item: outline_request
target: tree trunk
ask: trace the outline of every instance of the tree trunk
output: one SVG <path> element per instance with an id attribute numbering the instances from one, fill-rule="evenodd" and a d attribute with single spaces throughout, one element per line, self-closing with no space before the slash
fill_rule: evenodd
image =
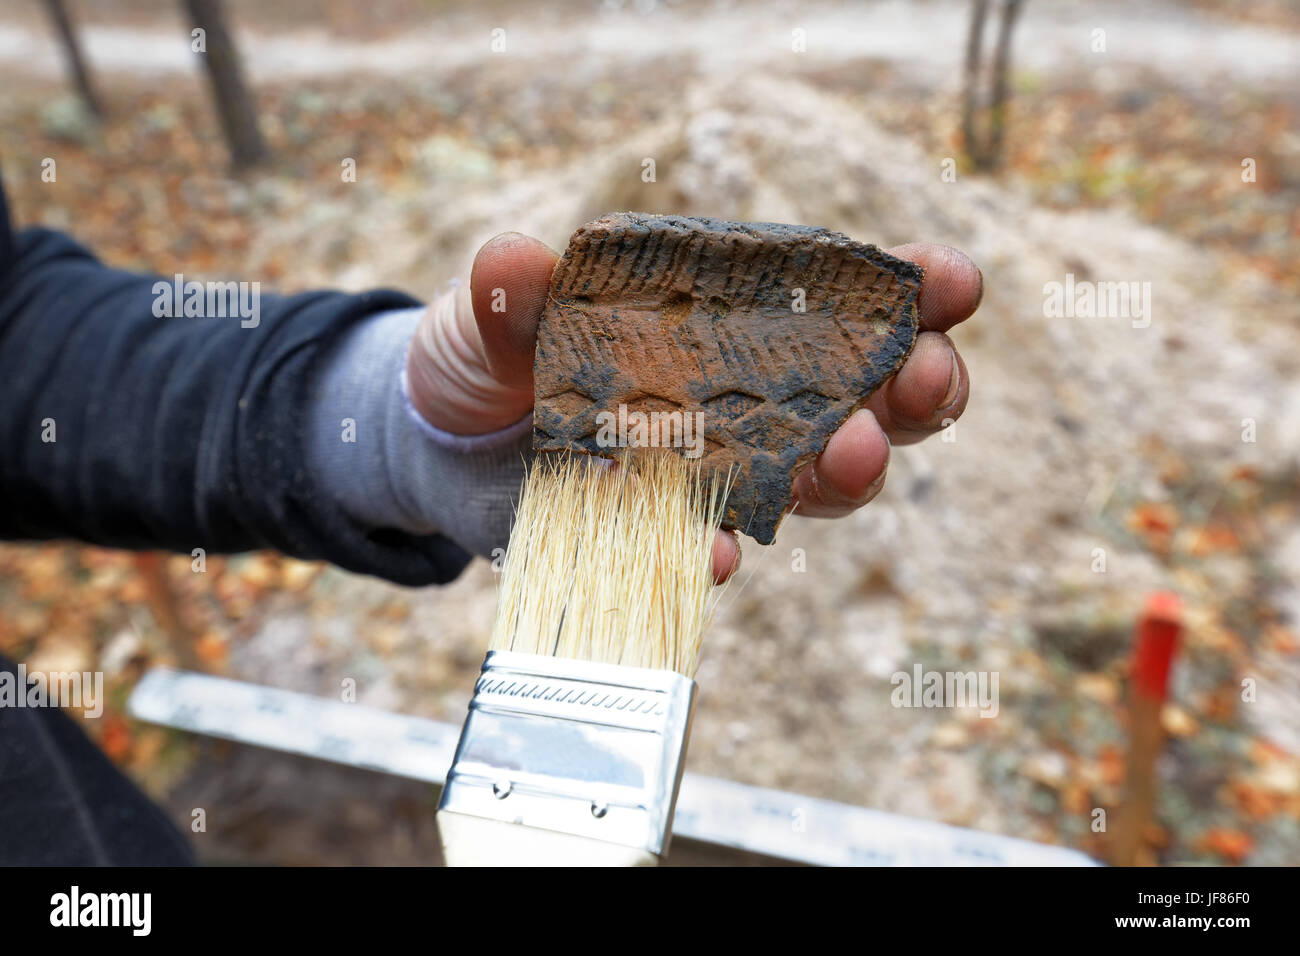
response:
<path id="1" fill-rule="evenodd" d="M 990 168 L 1000 163 L 1005 127 L 1005 110 L 1007 95 L 1007 80 L 1010 58 L 1011 35 L 1021 7 L 1021 0 L 1005 0 L 1002 10 L 994 66 L 989 138 L 986 160 Z"/>
<path id="2" fill-rule="evenodd" d="M 102 104 L 97 94 L 86 66 L 78 38 L 63 0 L 45 0 L 45 6 L 55 25 L 60 37 L 76 89 L 91 113 L 98 118 L 104 115 Z"/>
<path id="3" fill-rule="evenodd" d="M 1022 6 L 1022 0 L 1002 0 L 991 80 L 991 89 L 984 133 L 980 136 L 979 121 L 985 111 L 980 109 L 978 92 L 983 54 L 984 25 L 988 15 L 989 0 L 973 0 L 966 49 L 962 127 L 967 153 L 974 167 L 981 170 L 991 170 L 999 164 L 1005 133 L 1005 121 L 1011 53 L 1011 35 Z"/>
<path id="4" fill-rule="evenodd" d="M 234 168 L 240 170 L 261 164 L 270 158 L 270 152 L 260 130 L 255 104 L 243 77 L 238 52 L 227 26 L 222 0 L 186 0 L 186 6 L 193 25 L 205 31 L 206 52 L 202 54 Z"/>
<path id="5" fill-rule="evenodd" d="M 964 97 L 962 120 L 963 137 L 968 156 L 977 168 L 981 166 L 979 141 L 976 130 L 977 92 L 982 54 L 984 24 L 987 18 L 988 0 L 973 0 L 971 17 L 968 33 L 965 64 Z"/>

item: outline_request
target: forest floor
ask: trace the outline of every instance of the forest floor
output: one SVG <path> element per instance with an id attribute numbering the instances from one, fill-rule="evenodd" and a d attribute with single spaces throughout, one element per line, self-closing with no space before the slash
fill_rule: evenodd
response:
<path id="1" fill-rule="evenodd" d="M 987 291 L 978 315 L 953 333 L 975 385 L 969 409 L 948 440 L 895 450 L 884 494 L 861 514 L 835 523 L 790 520 L 769 549 L 748 542 L 741 574 L 723 593 L 706 643 L 689 770 L 1102 853 L 1092 811 L 1120 804 L 1125 736 L 1123 699 L 1134 619 L 1151 591 L 1179 592 L 1187 621 L 1168 708 L 1158 824 L 1146 836 L 1152 862 L 1300 863 L 1300 131 L 1300 16 L 1292 4 L 1029 4 L 1018 28 L 1005 164 L 997 175 L 977 174 L 963 162 L 958 114 L 965 3 L 614 5 L 542 19 L 529 4 L 312 3 L 230 3 L 276 162 L 259 173 L 231 179 L 218 130 L 174 4 L 108 3 L 84 10 L 83 36 L 110 114 L 96 126 L 63 90 L 59 59 L 36 10 L 0 14 L 4 182 L 19 222 L 67 229 L 114 265 L 299 288 L 395 286 L 426 297 L 463 271 L 479 242 L 510 228 L 563 247 L 574 227 L 606 211 L 628 209 L 822 225 L 883 245 L 926 238 L 963 248 L 983 268 Z M 222 807 L 196 839 L 207 859 L 297 862 L 426 862 L 437 857 L 427 798 L 415 785 L 190 738 L 127 720 L 123 701 L 144 667 L 181 659 L 150 611 L 150 586 L 130 554 L 51 543 L 0 546 L 0 651 L 43 670 L 105 670 L 111 705 L 87 730 L 184 824 L 193 806 Z M 362 704 L 460 722 L 493 615 L 494 575 L 480 560 L 450 587 L 413 590 L 270 554 L 209 558 L 204 575 L 179 556 L 164 564 L 202 666 L 215 673 L 331 697 L 352 677 Z M 922 668 L 999 673 L 999 715 L 892 707 L 890 675 Z M 1146 317 L 1047 317 L 1045 285 L 1073 281 L 1150 283 Z M 57 158 L 57 182 L 41 182 L 42 158 Z M 490 52 L 490 30 L 505 28 L 506 53 Z M 805 30 L 806 53 L 791 51 L 792 29 Z M 339 177 L 346 158 L 356 160 L 357 182 Z"/>

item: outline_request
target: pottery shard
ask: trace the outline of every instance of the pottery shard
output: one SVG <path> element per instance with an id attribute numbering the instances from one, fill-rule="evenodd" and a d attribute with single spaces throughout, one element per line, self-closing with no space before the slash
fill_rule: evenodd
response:
<path id="1" fill-rule="evenodd" d="M 734 475 L 723 524 L 770 544 L 791 502 L 791 478 L 823 450 L 835 429 L 900 367 L 915 343 L 922 268 L 834 232 L 812 227 L 627 213 L 609 215 L 578 229 L 555 269 L 539 330 L 535 369 L 534 447 L 540 451 L 573 450 L 612 458 L 619 450 L 611 441 L 637 442 L 638 411 L 661 428 L 651 439 Z"/>

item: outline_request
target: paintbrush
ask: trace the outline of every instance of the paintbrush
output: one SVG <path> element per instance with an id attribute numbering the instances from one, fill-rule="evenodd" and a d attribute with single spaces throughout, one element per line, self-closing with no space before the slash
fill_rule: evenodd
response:
<path id="1" fill-rule="evenodd" d="M 701 640 L 712 608 L 712 550 L 728 488 L 726 478 L 669 452 L 624 453 L 615 467 L 568 453 L 540 456 L 525 483 L 501 574 L 500 598 L 490 646 L 440 803 L 438 823 L 447 862 L 452 865 L 654 864 L 666 854 L 690 726 Z"/>

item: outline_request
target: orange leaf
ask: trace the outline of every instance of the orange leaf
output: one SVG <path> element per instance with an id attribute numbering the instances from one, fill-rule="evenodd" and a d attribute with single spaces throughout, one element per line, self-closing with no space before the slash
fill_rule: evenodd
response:
<path id="1" fill-rule="evenodd" d="M 207 631 L 195 641 L 194 650 L 196 655 L 205 663 L 211 665 L 219 665 L 225 661 L 227 653 L 226 643 L 222 635 L 215 631 Z"/>
<path id="2" fill-rule="evenodd" d="M 1149 547 L 1160 552 L 1168 551 L 1171 536 L 1180 519 L 1175 507 L 1166 503 L 1147 502 L 1138 506 L 1131 511 L 1127 520 L 1128 527 L 1134 533 L 1144 539 Z"/>
<path id="3" fill-rule="evenodd" d="M 114 761 L 120 761 L 124 759 L 130 750 L 132 742 L 130 730 L 124 719 L 116 714 L 107 714 L 104 718 L 104 724 L 99 741 L 101 749 Z"/>
<path id="4" fill-rule="evenodd" d="M 1125 761 L 1123 755 L 1119 749 L 1113 745 L 1106 745 L 1101 748 L 1098 756 L 1103 782 L 1114 785 L 1119 783 L 1125 778 Z"/>
<path id="5" fill-rule="evenodd" d="M 1252 820 L 1262 820 L 1274 815 L 1281 810 L 1285 802 L 1285 795 L 1267 791 L 1248 782 L 1238 781 L 1230 785 L 1230 791 L 1233 802 Z"/>
<path id="6" fill-rule="evenodd" d="M 1253 838 L 1243 831 L 1224 828 L 1213 828 L 1205 833 L 1200 842 L 1201 848 L 1217 854 L 1239 865 L 1251 851 L 1254 844 Z"/>
<path id="7" fill-rule="evenodd" d="M 1201 557 L 1217 552 L 1235 552 L 1240 550 L 1240 542 L 1234 530 L 1228 526 L 1220 523 L 1205 526 L 1196 532 L 1190 552 L 1195 556 Z"/>

